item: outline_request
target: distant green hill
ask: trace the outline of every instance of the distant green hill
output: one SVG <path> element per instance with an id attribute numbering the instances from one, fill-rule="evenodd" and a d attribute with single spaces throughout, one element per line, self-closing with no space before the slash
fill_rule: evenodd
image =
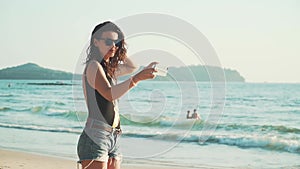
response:
<path id="1" fill-rule="evenodd" d="M 0 79 L 18 79 L 46 80 L 70 80 L 73 78 L 73 74 L 67 72 L 49 69 L 41 67 L 39 65 L 32 63 L 26 63 L 28 64 L 18 65 L 20 66 L 11 67 L 3 69 L 0 70 Z"/>
<path id="2" fill-rule="evenodd" d="M 166 77 L 158 76 L 154 80 L 161 81 L 167 81 L 171 80 L 182 81 L 204 81 L 202 82 L 211 81 L 218 81 L 239 82 L 245 82 L 245 78 L 240 75 L 240 73 L 235 70 L 227 69 L 223 69 L 219 67 L 208 66 L 196 65 L 192 65 L 194 66 L 176 67 L 172 67 L 168 68 L 168 73 Z M 126 78 L 128 77 L 123 77 Z"/>
<path id="3" fill-rule="evenodd" d="M 206 66 L 196 65 L 198 66 L 176 67 L 170 67 L 168 71 L 168 76 L 164 77 L 158 76 L 154 80 L 163 81 L 175 80 L 178 81 L 212 81 L 210 80 L 218 81 L 222 81 L 225 74 L 226 81 L 245 82 L 245 79 L 235 70 L 227 69 L 223 69 L 218 67 Z M 27 80 L 25 79 L 44 80 L 69 80 L 73 79 L 73 74 L 67 72 L 49 69 L 41 67 L 39 65 L 32 63 L 29 63 L 21 65 L 7 68 L 0 70 L 0 79 L 22 79 Z M 75 77 L 77 79 L 81 79 L 81 75 L 76 74 Z M 122 80 L 129 77 L 123 77 Z"/>

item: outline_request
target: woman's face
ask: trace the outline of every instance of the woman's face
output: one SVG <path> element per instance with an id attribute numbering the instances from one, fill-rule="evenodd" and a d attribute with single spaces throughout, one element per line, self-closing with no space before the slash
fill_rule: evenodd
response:
<path id="1" fill-rule="evenodd" d="M 116 45 L 118 38 L 118 34 L 116 32 L 110 31 L 105 31 L 107 32 L 103 32 L 101 38 L 94 38 L 94 46 L 98 48 L 99 50 L 99 51 L 103 57 L 103 58 L 107 63 L 109 60 L 109 58 L 113 57 L 118 48 Z"/>

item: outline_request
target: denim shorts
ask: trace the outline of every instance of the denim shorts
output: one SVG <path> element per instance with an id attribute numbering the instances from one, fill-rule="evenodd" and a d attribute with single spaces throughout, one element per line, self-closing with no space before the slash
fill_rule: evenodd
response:
<path id="1" fill-rule="evenodd" d="M 79 163 L 83 161 L 84 160 L 93 160 L 103 162 L 108 162 L 109 157 L 110 158 L 114 158 L 117 160 L 121 160 L 122 156 L 120 152 L 120 148 L 119 141 L 121 133 L 120 130 L 116 130 L 108 131 L 95 128 L 87 128 L 87 126 L 80 136 L 77 147 L 77 151 L 79 158 Z"/>

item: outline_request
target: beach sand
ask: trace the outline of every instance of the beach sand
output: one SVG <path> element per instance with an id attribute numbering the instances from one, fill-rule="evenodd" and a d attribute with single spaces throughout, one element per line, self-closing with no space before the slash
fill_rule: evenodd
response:
<path id="1" fill-rule="evenodd" d="M 17 151 L 7 150 L 0 149 L 0 169 L 54 169 L 58 168 L 63 169 L 75 169 L 77 168 L 77 164 L 75 160 L 66 159 L 57 157 L 42 155 L 30 153 L 21 152 Z M 185 167 L 167 166 L 154 165 L 146 164 L 142 164 L 140 163 L 134 164 L 126 162 L 127 163 L 122 163 L 122 169 L 182 169 Z M 203 166 L 198 168 L 207 169 L 211 167 L 207 167 Z"/>

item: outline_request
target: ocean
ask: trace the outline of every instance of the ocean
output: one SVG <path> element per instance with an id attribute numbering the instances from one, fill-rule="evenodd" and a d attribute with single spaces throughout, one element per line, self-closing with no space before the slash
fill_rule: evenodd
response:
<path id="1" fill-rule="evenodd" d="M 125 163 L 133 162 L 175 166 L 187 166 L 191 168 L 197 168 L 197 166 L 251 168 L 300 168 L 300 84 L 268 83 L 238 83 L 228 82 L 224 87 L 224 100 L 219 100 L 213 96 L 218 91 L 208 82 L 173 82 L 145 81 L 140 83 L 137 87 L 132 89 L 119 100 L 119 106 L 123 133 L 121 143 Z M 80 81 L 5 80 L 0 80 L 0 148 L 52 155 L 77 160 L 76 149 L 78 138 L 84 126 L 87 112 Z M 196 108 L 202 120 L 186 119 L 187 110 L 192 111 Z"/>

